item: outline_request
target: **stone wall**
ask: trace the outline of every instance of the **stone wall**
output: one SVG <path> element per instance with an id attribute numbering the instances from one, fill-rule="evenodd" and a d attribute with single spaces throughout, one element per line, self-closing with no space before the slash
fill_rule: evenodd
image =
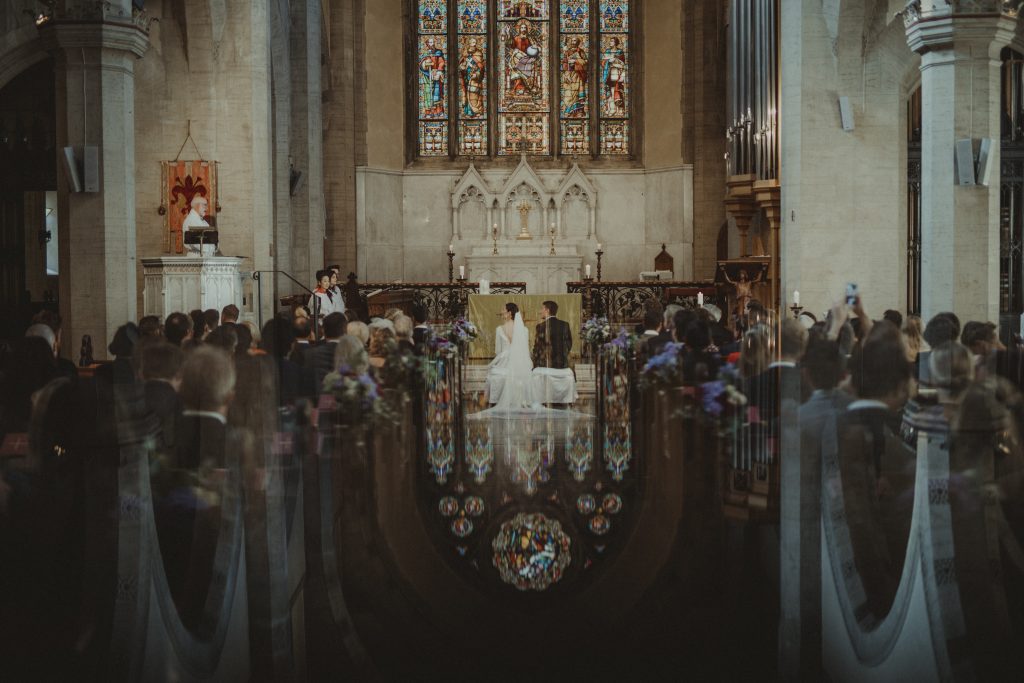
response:
<path id="1" fill-rule="evenodd" d="M 782 2 L 782 224 L 780 234 L 782 253 L 782 287 L 787 299 L 795 288 L 801 292 L 803 306 L 818 315 L 843 295 L 846 282 L 860 283 L 868 310 L 877 317 L 887 308 L 906 309 L 906 101 L 918 75 L 918 59 L 907 46 L 902 22 L 893 19 L 888 7 L 856 1 L 833 5 L 827 14 L 818 0 Z M 849 96 L 854 111 L 855 129 L 844 133 L 839 116 L 838 96 Z"/>

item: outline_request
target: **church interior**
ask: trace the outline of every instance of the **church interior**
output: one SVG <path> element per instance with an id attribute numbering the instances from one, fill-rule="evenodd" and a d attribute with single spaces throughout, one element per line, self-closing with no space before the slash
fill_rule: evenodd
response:
<path id="1" fill-rule="evenodd" d="M 1024 25 L 1020 0 L 5 0 L 0 6 L 0 587 L 0 681 L 1013 681 L 1024 671 Z"/>

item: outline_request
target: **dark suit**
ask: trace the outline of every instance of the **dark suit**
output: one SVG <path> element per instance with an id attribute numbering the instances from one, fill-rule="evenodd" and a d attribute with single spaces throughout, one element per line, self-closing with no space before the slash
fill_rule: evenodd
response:
<path id="1" fill-rule="evenodd" d="M 431 335 L 431 329 L 427 326 L 416 326 L 413 331 L 413 342 L 417 355 L 423 355 L 426 350 L 426 344 Z"/>
<path id="2" fill-rule="evenodd" d="M 556 369 L 563 369 L 568 367 L 568 359 L 572 346 L 572 336 L 569 324 L 552 316 L 537 325 L 533 353 L 533 363 L 535 367 L 544 367 Z"/>
<path id="3" fill-rule="evenodd" d="M 180 397 L 169 382 L 158 380 L 146 380 L 143 386 L 146 408 L 154 414 L 159 421 L 161 434 L 158 443 L 163 452 L 173 457 L 176 445 L 182 408 Z"/>
<path id="4" fill-rule="evenodd" d="M 314 390 L 316 395 L 320 395 L 324 377 L 334 370 L 334 359 L 338 340 L 334 340 L 327 340 L 304 349 L 303 367 L 313 374 Z"/>

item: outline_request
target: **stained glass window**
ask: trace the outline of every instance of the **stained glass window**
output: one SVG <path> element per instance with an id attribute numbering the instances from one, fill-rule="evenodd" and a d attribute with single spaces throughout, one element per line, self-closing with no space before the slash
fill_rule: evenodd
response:
<path id="1" fill-rule="evenodd" d="M 538 156 L 629 156 L 632 152 L 631 118 L 632 110 L 630 0 L 416 0 L 416 91 L 417 157 L 513 156 L 523 153 Z"/>

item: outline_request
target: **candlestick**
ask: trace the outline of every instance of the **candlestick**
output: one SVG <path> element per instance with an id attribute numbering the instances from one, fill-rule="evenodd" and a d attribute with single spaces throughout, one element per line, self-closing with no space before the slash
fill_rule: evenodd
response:
<path id="1" fill-rule="evenodd" d="M 449 245 L 448 252 L 449 254 L 453 254 L 454 252 L 453 243 L 450 243 Z"/>
<path id="2" fill-rule="evenodd" d="M 498 255 L 497 241 L 498 235 L 498 224 L 494 223 L 492 227 L 493 248 L 492 255 Z"/>
<path id="3" fill-rule="evenodd" d="M 549 255 L 555 255 L 555 224 L 551 223 L 549 231 L 550 237 L 550 246 Z"/>
<path id="4" fill-rule="evenodd" d="M 449 251 L 447 255 L 449 261 L 448 276 L 448 281 L 452 282 L 454 278 L 453 275 L 453 268 L 454 252 L 450 244 Z"/>
<path id="5" fill-rule="evenodd" d="M 604 252 L 601 248 L 601 244 L 598 242 L 598 248 L 595 254 L 597 258 L 597 281 L 600 282 L 602 278 L 602 257 Z"/>
<path id="6" fill-rule="evenodd" d="M 602 245 L 603 244 L 599 243 L 597 245 L 597 251 L 602 251 Z"/>
<path id="7" fill-rule="evenodd" d="M 803 311 L 803 307 L 796 303 L 789 307 L 793 314 L 794 318 L 799 320 Z"/>

